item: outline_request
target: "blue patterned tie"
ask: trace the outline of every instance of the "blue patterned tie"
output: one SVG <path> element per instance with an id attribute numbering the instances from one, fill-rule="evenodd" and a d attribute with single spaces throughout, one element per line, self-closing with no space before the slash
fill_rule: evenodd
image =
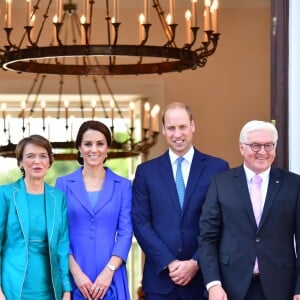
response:
<path id="1" fill-rule="evenodd" d="M 178 157 L 177 160 L 177 164 L 176 177 L 175 179 L 177 191 L 181 208 L 183 207 L 184 198 L 185 192 L 185 186 L 183 177 L 182 172 L 181 164 L 184 159 L 183 157 Z"/>

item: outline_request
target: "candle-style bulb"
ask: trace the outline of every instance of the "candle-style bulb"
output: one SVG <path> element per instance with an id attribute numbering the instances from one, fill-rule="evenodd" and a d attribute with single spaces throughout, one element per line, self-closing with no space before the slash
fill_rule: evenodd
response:
<path id="1" fill-rule="evenodd" d="M 7 108 L 7 107 L 6 103 L 2 103 L 1 105 L 1 109 L 2 113 L 5 113 Z"/>
<path id="2" fill-rule="evenodd" d="M 152 124 L 151 128 L 153 132 L 159 132 L 159 126 L 158 115 L 160 110 L 160 106 L 158 105 L 156 105 L 152 108 L 151 113 L 151 118 Z"/>
<path id="3" fill-rule="evenodd" d="M 130 112 L 131 128 L 134 128 L 134 116 L 135 104 L 132 100 L 129 104 Z"/>
<path id="4" fill-rule="evenodd" d="M 150 112 L 150 106 L 149 102 L 145 102 L 144 106 L 144 110 L 143 125 L 143 129 L 148 130 L 149 128 Z"/>

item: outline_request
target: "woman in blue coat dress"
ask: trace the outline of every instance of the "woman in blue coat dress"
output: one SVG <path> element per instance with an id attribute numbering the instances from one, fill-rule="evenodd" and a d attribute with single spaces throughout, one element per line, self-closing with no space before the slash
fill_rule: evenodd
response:
<path id="1" fill-rule="evenodd" d="M 109 146 L 111 142 L 111 135 L 109 130 L 103 123 L 91 120 L 83 123 L 79 129 L 76 140 L 76 147 L 78 151 L 78 162 L 83 166 L 71 174 L 57 178 L 56 186 L 65 192 L 67 201 L 70 236 L 70 251 L 69 255 L 70 269 L 74 286 L 71 299 L 91 299 L 130 300 L 125 263 L 131 246 L 132 238 L 131 205 L 132 198 L 131 183 L 128 179 L 119 176 L 103 165 L 106 159 Z"/>
<path id="2" fill-rule="evenodd" d="M 16 150 L 16 157 L 23 176 L 17 181 L 0 187 L 0 300 L 35 300 L 39 299 L 48 300 L 70 300 L 71 283 L 69 277 L 69 267 L 68 262 L 69 240 L 66 203 L 64 193 L 50 186 L 44 182 L 44 178 L 53 161 L 51 145 L 44 137 L 37 135 L 32 135 L 21 140 L 18 144 Z"/>

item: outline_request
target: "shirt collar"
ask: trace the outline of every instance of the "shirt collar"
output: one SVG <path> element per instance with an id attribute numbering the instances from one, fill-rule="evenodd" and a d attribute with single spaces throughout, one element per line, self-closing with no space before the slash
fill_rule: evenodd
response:
<path id="1" fill-rule="evenodd" d="M 243 166 L 244 168 L 247 180 L 247 182 L 251 182 L 252 177 L 256 174 L 256 173 L 251 170 L 244 164 Z M 271 167 L 268 168 L 268 169 L 263 172 L 258 174 L 262 179 L 264 183 L 269 177 Z"/>
<path id="2" fill-rule="evenodd" d="M 191 147 L 189 151 L 183 156 L 186 161 L 190 164 L 191 164 L 193 158 L 194 152 L 194 147 Z M 171 164 L 177 163 L 176 162 L 176 161 L 179 156 L 176 154 L 170 149 L 169 150 L 169 154 L 171 162 Z"/>

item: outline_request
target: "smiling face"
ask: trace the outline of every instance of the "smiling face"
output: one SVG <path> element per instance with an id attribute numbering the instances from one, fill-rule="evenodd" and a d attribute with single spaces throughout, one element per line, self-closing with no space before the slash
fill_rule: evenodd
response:
<path id="1" fill-rule="evenodd" d="M 257 174 L 262 172 L 268 169 L 272 164 L 275 158 L 276 154 L 276 147 L 270 151 L 266 151 L 262 146 L 259 151 L 255 152 L 252 150 L 250 146 L 245 144 L 267 144 L 271 143 L 276 144 L 276 141 L 274 137 L 274 133 L 268 129 L 260 129 L 258 130 L 254 130 L 247 133 L 247 137 L 245 142 L 240 144 L 240 152 L 244 158 L 244 162 L 247 167 L 251 170 Z"/>
<path id="2" fill-rule="evenodd" d="M 25 177 L 29 178 L 30 179 L 43 179 L 45 176 L 50 166 L 51 165 L 50 160 L 48 153 L 46 149 L 40 146 L 30 143 L 28 143 L 24 148 L 22 159 L 19 164 L 24 170 Z"/>
<path id="3" fill-rule="evenodd" d="M 190 117 L 187 111 L 182 107 L 172 107 L 165 112 L 164 119 L 163 133 L 170 148 L 173 152 L 179 156 L 183 156 L 189 151 L 192 146 L 192 139 L 195 128 L 194 121 L 190 120 Z"/>
<path id="4" fill-rule="evenodd" d="M 82 138 L 82 142 L 78 148 L 81 153 L 83 160 L 85 165 L 95 166 L 102 165 L 107 156 L 108 148 L 107 142 L 105 136 L 101 132 L 96 130 L 89 129 L 83 134 Z"/>

